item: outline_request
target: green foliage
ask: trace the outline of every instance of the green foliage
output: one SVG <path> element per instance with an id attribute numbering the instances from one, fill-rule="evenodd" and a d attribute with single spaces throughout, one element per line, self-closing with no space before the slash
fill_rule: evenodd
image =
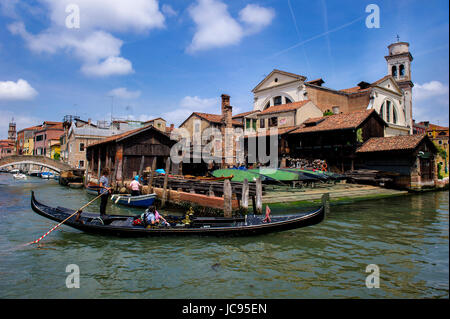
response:
<path id="1" fill-rule="evenodd" d="M 55 160 L 59 160 L 60 158 L 60 153 L 55 153 L 53 157 Z"/>
<path id="2" fill-rule="evenodd" d="M 323 115 L 323 116 L 327 116 L 334 115 L 334 113 L 332 111 L 328 110 L 324 112 Z"/>
<path id="3" fill-rule="evenodd" d="M 357 141 L 358 142 L 362 143 L 363 141 L 362 132 L 362 128 L 358 128 L 360 129 L 357 129 L 356 133 L 356 137 Z"/>
<path id="4" fill-rule="evenodd" d="M 438 179 L 443 179 L 444 177 L 441 172 L 442 166 L 442 164 L 440 163 L 438 163 L 437 166 Z"/>

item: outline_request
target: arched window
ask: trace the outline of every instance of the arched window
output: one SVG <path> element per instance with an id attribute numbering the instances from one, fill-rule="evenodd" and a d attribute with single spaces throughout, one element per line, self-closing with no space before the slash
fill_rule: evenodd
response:
<path id="1" fill-rule="evenodd" d="M 397 118 L 398 120 L 396 109 L 394 105 L 393 107 L 393 123 L 396 124 L 397 122 Z"/>
<path id="2" fill-rule="evenodd" d="M 392 75 L 393 77 L 397 77 L 397 68 L 394 64 L 394 66 L 392 66 Z"/>
<path id="3" fill-rule="evenodd" d="M 278 97 L 274 97 L 274 105 L 281 105 L 282 103 L 282 97 L 280 96 L 276 96 Z"/>
<path id="4" fill-rule="evenodd" d="M 402 65 L 400 65 L 399 72 L 400 72 L 400 76 L 405 76 L 405 67 L 402 63 Z"/>
<path id="5" fill-rule="evenodd" d="M 286 98 L 286 104 L 292 103 L 292 101 L 288 98 L 286 96 L 285 100 Z"/>
<path id="6" fill-rule="evenodd" d="M 384 103 L 383 103 L 380 109 L 380 117 L 384 119 L 383 120 L 385 119 L 384 114 Z"/>
<path id="7" fill-rule="evenodd" d="M 386 121 L 389 122 L 391 121 L 390 113 L 391 107 L 391 102 L 387 100 L 385 103 L 386 103 Z"/>
<path id="8" fill-rule="evenodd" d="M 269 108 L 270 106 L 270 101 L 265 105 L 264 110 Z"/>

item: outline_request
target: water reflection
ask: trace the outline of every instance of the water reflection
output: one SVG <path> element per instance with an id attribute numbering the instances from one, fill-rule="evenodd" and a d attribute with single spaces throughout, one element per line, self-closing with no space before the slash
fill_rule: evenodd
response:
<path id="1" fill-rule="evenodd" d="M 140 238 L 134 239 L 94 236 L 64 226 L 46 238 L 42 249 L 29 248 L 8 252 L 14 247 L 38 238 L 55 224 L 33 213 L 29 203 L 31 190 L 36 190 L 39 200 L 47 204 L 76 208 L 93 198 L 83 191 L 61 187 L 54 182 L 31 178 L 25 182 L 11 181 L 10 175 L 0 175 L 0 248 L 0 297 L 11 298 L 19 297 L 30 298 L 42 297 L 65 298 L 280 298 L 399 298 L 448 297 L 448 193 L 440 192 L 334 206 L 324 222 L 311 227 L 262 236 L 237 238 L 195 237 L 171 238 Z M 65 285 L 65 267 L 72 263 L 79 265 L 81 273 L 81 289 L 67 289 Z M 380 289 L 365 288 L 366 266 L 373 263 L 380 266 Z M 109 210 L 115 214 L 135 215 L 142 211 L 109 204 Z M 295 207 L 272 208 L 273 213 L 290 213 L 296 211 Z M 95 203 L 88 211 L 98 211 L 99 203 Z"/>

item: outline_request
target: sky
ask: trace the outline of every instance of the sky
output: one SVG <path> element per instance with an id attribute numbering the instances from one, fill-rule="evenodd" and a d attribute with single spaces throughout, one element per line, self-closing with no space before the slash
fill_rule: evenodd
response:
<path id="1" fill-rule="evenodd" d="M 397 40 L 409 42 L 412 56 L 413 106 L 414 118 L 418 121 L 427 120 L 440 125 L 448 125 L 449 87 L 449 6 L 448 1 L 397 0 L 393 1 L 269 0 L 254 1 L 232 0 L 114 0 L 0 0 L 0 139 L 7 137 L 8 122 L 14 117 L 18 130 L 47 121 L 61 121 L 65 115 L 75 115 L 95 121 L 116 118 L 146 120 L 160 116 L 177 126 L 194 111 L 220 114 L 220 94 L 230 94 L 234 114 L 251 110 L 253 106 L 252 89 L 274 69 L 300 74 L 310 79 L 323 78 L 327 87 L 338 89 L 353 87 L 361 81 L 373 82 L 388 74 L 385 57 L 388 53 L 387 46 Z M 365 8 L 374 3 L 379 9 L 379 27 L 368 28 L 366 22 L 374 12 Z"/>

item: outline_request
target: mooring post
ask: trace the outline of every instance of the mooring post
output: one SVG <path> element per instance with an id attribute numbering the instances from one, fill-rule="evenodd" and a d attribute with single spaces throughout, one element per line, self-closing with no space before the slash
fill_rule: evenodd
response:
<path id="1" fill-rule="evenodd" d="M 232 216 L 232 191 L 231 184 L 229 180 L 225 180 L 224 183 L 223 197 L 224 199 L 224 217 L 231 218 Z"/>
<path id="2" fill-rule="evenodd" d="M 249 188 L 248 179 L 244 179 L 244 181 L 242 185 L 242 199 L 241 204 L 244 211 L 246 213 L 248 212 L 248 208 L 249 192 Z"/>
<path id="3" fill-rule="evenodd" d="M 330 197 L 329 193 L 324 193 L 321 198 L 322 206 L 323 206 L 325 211 L 325 215 L 328 215 L 330 211 Z"/>
<path id="4" fill-rule="evenodd" d="M 170 157 L 168 157 L 166 161 L 166 165 L 165 172 L 163 188 L 162 201 L 162 207 L 165 207 L 166 202 L 167 198 L 167 191 L 168 177 L 170 169 L 171 161 Z"/>
<path id="5" fill-rule="evenodd" d="M 148 193 L 152 192 L 152 188 L 154 176 L 156 168 L 156 157 L 153 157 L 151 170 L 149 183 L 148 184 Z"/>
<path id="6" fill-rule="evenodd" d="M 262 214 L 262 187 L 261 178 L 258 178 L 256 181 L 256 214 Z"/>

